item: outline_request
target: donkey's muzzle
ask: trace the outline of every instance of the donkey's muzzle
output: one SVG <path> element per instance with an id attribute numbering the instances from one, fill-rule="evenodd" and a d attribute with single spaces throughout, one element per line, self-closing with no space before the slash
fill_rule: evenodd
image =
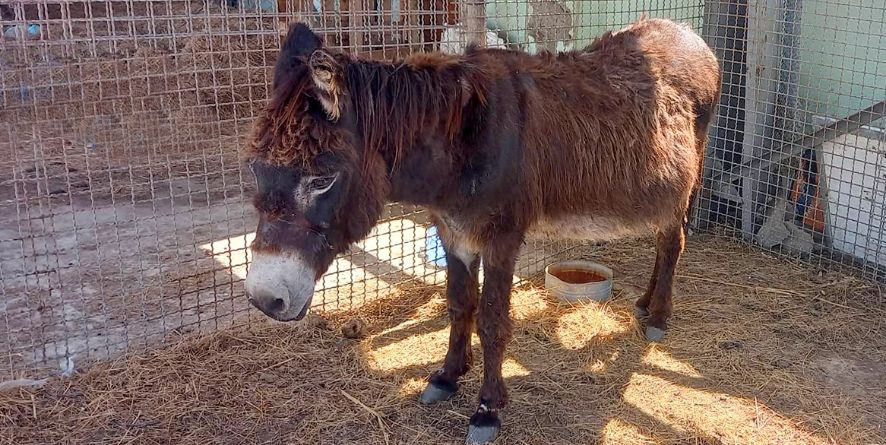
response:
<path id="1" fill-rule="evenodd" d="M 295 256 L 254 252 L 253 260 L 247 275 L 245 285 L 247 298 L 249 302 L 267 316 L 279 321 L 296 321 L 303 318 L 309 309 L 313 294 L 315 273 L 303 260 Z"/>

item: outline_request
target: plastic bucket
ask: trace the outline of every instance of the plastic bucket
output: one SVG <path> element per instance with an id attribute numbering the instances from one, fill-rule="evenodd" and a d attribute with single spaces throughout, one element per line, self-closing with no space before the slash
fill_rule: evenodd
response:
<path id="1" fill-rule="evenodd" d="M 553 295 L 561 300 L 573 302 L 589 300 L 598 301 L 606 301 L 612 296 L 613 271 L 604 265 L 588 261 L 573 260 L 554 263 L 545 268 L 545 287 Z"/>

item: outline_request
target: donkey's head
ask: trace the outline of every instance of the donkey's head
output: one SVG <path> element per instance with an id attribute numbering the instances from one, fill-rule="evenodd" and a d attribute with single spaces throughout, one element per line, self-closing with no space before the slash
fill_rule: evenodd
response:
<path id="1" fill-rule="evenodd" d="M 253 141 L 246 147 L 246 155 L 256 179 L 257 190 L 254 203 L 260 217 L 252 249 L 252 262 L 245 284 L 247 296 L 252 304 L 272 318 L 283 321 L 300 320 L 309 308 L 316 282 L 329 267 L 336 255 L 346 250 L 350 244 L 366 236 L 381 214 L 388 187 L 384 161 L 378 153 L 365 151 L 346 81 L 347 56 L 333 53 L 322 47 L 321 39 L 303 24 L 291 27 L 282 48 L 275 68 L 272 99 L 255 124 Z"/>

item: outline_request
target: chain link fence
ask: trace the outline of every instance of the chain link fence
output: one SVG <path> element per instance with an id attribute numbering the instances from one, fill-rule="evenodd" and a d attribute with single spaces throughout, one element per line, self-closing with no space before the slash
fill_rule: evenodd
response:
<path id="1" fill-rule="evenodd" d="M 724 88 L 720 114 L 712 132 L 704 189 L 694 219 L 694 228 L 730 234 L 780 252 L 882 278 L 886 260 L 884 221 L 886 150 L 881 124 L 886 96 L 886 44 L 884 40 L 884 5 L 878 0 L 806 0 L 769 0 L 506 0 L 479 2 L 468 0 L 223 0 L 66 1 L 25 0 L 0 3 L 3 35 L 0 52 L 0 380 L 37 375 L 77 361 L 101 359 L 187 333 L 210 331 L 256 318 L 241 294 L 255 220 L 251 204 L 252 179 L 237 153 L 267 95 L 281 35 L 292 20 L 307 21 L 329 44 L 365 57 L 396 58 L 417 51 L 461 52 L 469 39 L 467 10 L 485 12 L 487 46 L 539 51 L 578 50 L 604 31 L 621 27 L 643 14 L 687 22 L 707 38 L 724 64 Z M 318 288 L 315 310 L 354 307 L 407 283 L 442 284 L 446 274 L 422 209 L 391 204 L 372 235 L 336 261 Z M 529 241 L 518 263 L 519 277 L 531 277 L 554 259 L 568 257 L 578 243 Z"/>

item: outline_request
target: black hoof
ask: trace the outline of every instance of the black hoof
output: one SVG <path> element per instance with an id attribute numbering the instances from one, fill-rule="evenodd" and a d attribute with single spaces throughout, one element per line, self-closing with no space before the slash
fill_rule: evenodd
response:
<path id="1" fill-rule="evenodd" d="M 449 388 L 443 385 L 439 385 L 431 381 L 422 392 L 420 396 L 420 402 L 424 405 L 429 405 L 448 400 L 454 396 L 456 392 L 454 388 Z"/>
<path id="2" fill-rule="evenodd" d="M 467 436 L 465 441 L 466 445 L 478 445 L 492 443 L 497 439 L 501 429 L 501 422 L 495 410 L 489 410 L 485 404 L 481 404 L 477 412 L 471 417 Z"/>
<path id="3" fill-rule="evenodd" d="M 649 316 L 649 311 L 644 308 L 635 305 L 634 308 L 634 314 L 637 319 L 643 319 Z"/>
<path id="4" fill-rule="evenodd" d="M 645 330 L 645 335 L 648 341 L 655 342 L 659 342 L 663 340 L 666 334 L 665 330 L 651 326 L 647 326 Z"/>
<path id="5" fill-rule="evenodd" d="M 480 445 L 493 443 L 497 438 L 501 428 L 497 426 L 478 426 L 470 425 L 465 442 L 466 445 Z"/>

